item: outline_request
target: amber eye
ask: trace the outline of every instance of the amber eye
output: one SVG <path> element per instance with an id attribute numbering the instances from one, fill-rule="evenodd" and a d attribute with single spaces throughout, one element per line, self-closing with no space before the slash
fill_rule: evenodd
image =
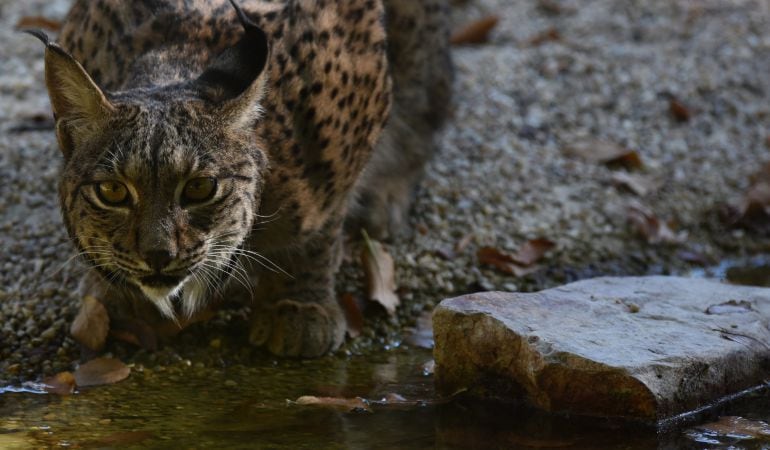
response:
<path id="1" fill-rule="evenodd" d="M 97 193 L 101 201 L 110 206 L 115 206 L 124 204 L 128 199 L 129 196 L 127 188 L 124 184 L 116 181 L 104 181 L 97 184 Z"/>
<path id="2" fill-rule="evenodd" d="M 215 178 L 207 177 L 200 177 L 188 181 L 185 186 L 182 194 L 183 200 L 189 203 L 198 203 L 203 202 L 212 198 L 216 190 L 217 182 Z"/>

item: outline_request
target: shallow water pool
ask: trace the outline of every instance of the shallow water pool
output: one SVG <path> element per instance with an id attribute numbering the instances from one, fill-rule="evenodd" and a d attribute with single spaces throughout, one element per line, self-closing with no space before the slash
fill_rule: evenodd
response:
<path id="1" fill-rule="evenodd" d="M 331 357 L 310 361 L 275 360 L 265 355 L 245 359 L 237 364 L 207 353 L 207 358 L 178 359 L 172 363 L 156 364 L 151 356 L 133 364 L 131 377 L 118 384 L 85 389 L 68 396 L 13 391 L 20 387 L 0 388 L 0 449 L 29 448 L 352 448 L 356 449 L 489 448 L 643 449 L 715 448 L 748 449 L 770 448 L 770 426 L 763 435 L 763 421 L 770 420 L 770 394 L 764 389 L 665 430 L 615 421 L 543 414 L 523 406 L 436 397 L 430 372 L 431 350 L 402 345 L 360 356 Z M 729 274 L 752 272 L 751 284 L 770 273 L 765 260 L 756 259 L 743 265 L 725 264 L 703 273 L 731 278 Z M 736 416 L 747 419 L 750 427 L 699 426 L 717 420 L 721 416 Z M 323 405 L 302 405 L 295 402 L 302 396 L 320 397 Z"/>

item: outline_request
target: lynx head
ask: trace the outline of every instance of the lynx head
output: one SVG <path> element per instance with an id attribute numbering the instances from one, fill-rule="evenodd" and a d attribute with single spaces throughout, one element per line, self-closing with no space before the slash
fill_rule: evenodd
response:
<path id="1" fill-rule="evenodd" d="M 189 316 L 198 309 L 210 288 L 225 282 L 234 266 L 236 256 L 257 215 L 266 163 L 253 131 L 258 118 L 268 52 L 267 35 L 238 11 L 246 32 L 239 42 L 221 53 L 198 78 L 176 84 L 114 92 L 103 92 L 79 63 L 40 33 L 33 33 L 45 42 L 46 82 L 56 120 L 56 135 L 65 160 L 59 188 L 62 212 L 69 233 L 89 264 L 109 281 L 138 287 L 166 316 L 174 318 L 174 298 L 181 298 L 183 311 Z"/>

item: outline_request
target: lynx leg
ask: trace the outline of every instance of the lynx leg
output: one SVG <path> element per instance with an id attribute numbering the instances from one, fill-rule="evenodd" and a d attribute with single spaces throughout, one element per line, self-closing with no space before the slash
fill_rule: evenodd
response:
<path id="1" fill-rule="evenodd" d="M 360 182 L 357 200 L 354 204 L 347 228 L 354 233 L 363 226 L 375 238 L 382 239 L 395 236 L 404 230 L 405 218 L 412 201 L 416 187 L 424 171 L 424 167 L 434 153 L 434 135 L 444 122 L 449 112 L 453 71 L 448 45 L 447 8 L 445 4 L 428 1 L 416 2 L 412 0 L 385 0 L 388 22 L 388 55 L 393 83 L 393 106 L 388 123 Z"/>
<path id="2" fill-rule="evenodd" d="M 254 308 L 250 338 L 252 344 L 266 347 L 272 353 L 280 356 L 303 357 L 318 357 L 337 349 L 344 340 L 345 318 L 334 294 L 334 278 L 339 258 L 339 225 L 332 235 L 320 236 L 305 246 L 296 250 L 289 256 L 273 260 L 284 272 L 270 272 L 260 278 L 260 292 L 265 299 Z"/>

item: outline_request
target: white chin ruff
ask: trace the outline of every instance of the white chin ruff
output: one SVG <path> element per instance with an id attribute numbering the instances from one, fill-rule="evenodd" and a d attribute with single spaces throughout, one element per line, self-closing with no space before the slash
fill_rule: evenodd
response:
<path id="1" fill-rule="evenodd" d="M 159 288 L 141 285 L 140 288 L 147 298 L 156 306 L 163 316 L 176 321 L 176 312 L 173 304 L 173 300 L 177 295 L 181 289 L 184 283 L 182 283 L 172 288 Z"/>
<path id="2" fill-rule="evenodd" d="M 174 301 L 180 298 L 180 290 L 181 292 L 181 303 L 183 315 L 188 318 L 192 317 L 196 312 L 200 310 L 205 302 L 207 293 L 206 286 L 195 279 L 190 280 L 186 279 L 173 288 L 157 288 L 140 285 L 140 289 L 151 302 L 156 306 L 163 316 L 175 321 L 177 320 Z"/>

